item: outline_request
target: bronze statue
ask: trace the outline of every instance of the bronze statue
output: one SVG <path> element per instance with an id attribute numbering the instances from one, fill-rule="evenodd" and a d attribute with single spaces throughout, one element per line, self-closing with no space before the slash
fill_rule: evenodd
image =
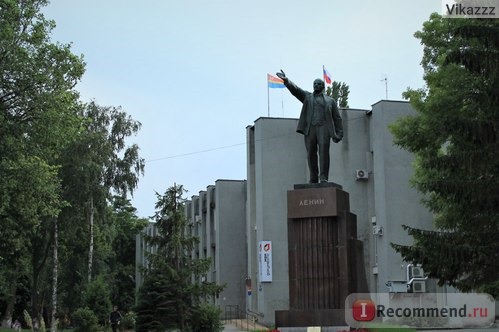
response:
<path id="1" fill-rule="evenodd" d="M 316 79 L 313 83 L 313 93 L 303 90 L 297 86 L 286 77 L 285 73 L 282 71 L 275 74 L 283 80 L 286 87 L 295 97 L 303 103 L 296 132 L 304 135 L 310 173 L 309 183 L 328 182 L 330 160 L 329 151 L 331 138 L 337 144 L 343 137 L 343 127 L 341 118 L 336 101 L 332 98 L 324 93 L 325 85 L 323 79 Z M 319 166 L 317 152 L 319 154 L 320 168 Z"/>

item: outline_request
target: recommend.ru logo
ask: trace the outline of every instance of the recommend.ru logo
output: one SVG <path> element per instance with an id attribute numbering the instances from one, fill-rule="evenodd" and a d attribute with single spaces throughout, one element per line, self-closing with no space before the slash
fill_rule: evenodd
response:
<path id="1" fill-rule="evenodd" d="M 348 295 L 345 304 L 345 319 L 347 324 L 355 328 L 368 328 L 374 324 L 382 323 L 387 327 L 394 327 L 407 326 L 417 328 L 467 328 L 488 327 L 494 323 L 495 315 L 495 301 L 493 297 L 487 294 L 477 293 L 357 293 Z"/>

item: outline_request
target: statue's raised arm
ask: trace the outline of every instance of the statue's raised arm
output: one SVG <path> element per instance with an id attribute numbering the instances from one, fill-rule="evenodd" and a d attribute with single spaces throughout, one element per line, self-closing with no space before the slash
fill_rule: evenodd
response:
<path id="1" fill-rule="evenodd" d="M 295 84 L 287 77 L 282 69 L 278 72 L 276 74 L 279 78 L 283 80 L 284 84 L 291 94 L 297 98 L 300 102 L 304 102 L 306 95 L 310 93 L 302 89 Z"/>
<path id="2" fill-rule="evenodd" d="M 285 74 L 283 70 L 281 68 L 280 72 L 277 72 L 276 75 L 281 79 L 286 82 L 288 79 Z"/>

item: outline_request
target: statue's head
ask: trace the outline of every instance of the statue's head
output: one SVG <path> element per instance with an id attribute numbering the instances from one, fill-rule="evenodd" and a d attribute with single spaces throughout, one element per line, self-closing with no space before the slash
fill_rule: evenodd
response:
<path id="1" fill-rule="evenodd" d="M 315 79 L 313 83 L 313 86 L 314 92 L 319 93 L 324 91 L 325 85 L 323 80 L 321 79 Z"/>

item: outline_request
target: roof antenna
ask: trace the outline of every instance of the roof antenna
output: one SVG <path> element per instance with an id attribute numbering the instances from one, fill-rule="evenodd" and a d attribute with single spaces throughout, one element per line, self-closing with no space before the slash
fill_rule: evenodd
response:
<path id="1" fill-rule="evenodd" d="M 380 80 L 380 81 L 384 81 L 385 83 L 385 99 L 388 100 L 388 80 L 386 75 L 385 74 L 385 78 Z"/>

